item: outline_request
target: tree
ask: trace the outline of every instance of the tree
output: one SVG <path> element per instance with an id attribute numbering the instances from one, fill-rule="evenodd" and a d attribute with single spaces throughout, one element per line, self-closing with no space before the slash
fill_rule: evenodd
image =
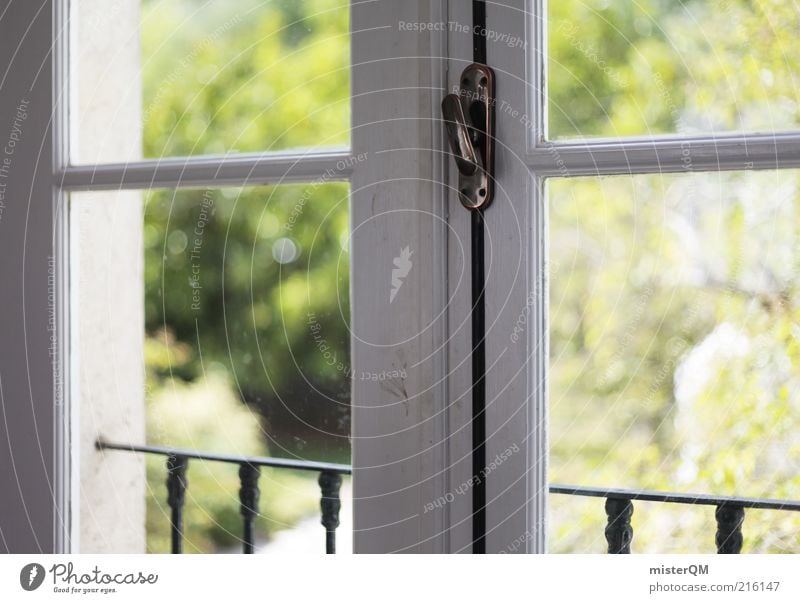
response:
<path id="1" fill-rule="evenodd" d="M 554 482 L 740 495 L 798 498 L 800 451 L 795 419 L 800 401 L 797 372 L 798 265 L 800 261 L 797 172 L 689 174 L 565 180 L 550 182 L 551 254 L 551 469 Z M 788 2 L 730 0 L 718 3 L 608 2 L 601 4 L 567 2 L 551 5 L 551 129 L 555 135 L 628 135 L 792 128 L 798 124 L 797 53 L 790 44 L 800 26 L 800 19 Z M 713 551 L 713 519 L 707 510 L 641 505 L 634 517 L 637 551 Z M 553 503 L 555 550 L 602 551 L 603 510 L 595 504 L 558 497 Z M 745 525 L 747 551 L 778 551 L 795 548 L 799 520 L 789 513 L 751 512 Z"/>
<path id="2" fill-rule="evenodd" d="M 333 173 L 307 184 L 151 192 L 146 195 L 145 252 L 146 363 L 148 371 L 148 438 L 153 443 L 213 450 L 342 461 L 349 459 L 349 314 L 348 187 Z M 349 137 L 349 78 L 348 3 L 344 0 L 206 2 L 198 0 L 146 0 L 142 7 L 142 36 L 144 152 L 146 157 L 217 153 L 278 151 L 306 147 L 347 145 Z M 192 505 L 187 505 L 187 549 L 207 551 L 234 546 L 240 526 L 235 467 L 196 462 L 190 474 Z M 284 471 L 264 471 L 272 486 L 262 492 L 258 529 L 263 536 L 287 526 L 318 507 L 319 489 L 313 478 Z M 154 551 L 165 551 L 169 525 L 162 499 L 164 470 L 161 464 L 148 463 L 148 546 Z"/>
<path id="3" fill-rule="evenodd" d="M 193 351 L 182 363 L 168 363 L 167 373 L 189 380 L 198 378 L 210 367 L 223 366 L 243 400 L 262 412 L 272 453 L 346 458 L 349 448 L 349 359 L 348 206 L 346 185 L 331 182 L 337 174 L 309 184 L 198 191 L 159 191 L 148 195 L 146 206 L 146 316 L 148 332 L 189 344 Z M 259 151 L 347 143 L 349 119 L 349 61 L 347 3 L 342 0 L 318 0 L 300 3 L 286 0 L 279 2 L 237 2 L 233 13 L 228 3 L 146 2 L 143 17 L 145 155 L 152 157 L 216 152 Z"/>

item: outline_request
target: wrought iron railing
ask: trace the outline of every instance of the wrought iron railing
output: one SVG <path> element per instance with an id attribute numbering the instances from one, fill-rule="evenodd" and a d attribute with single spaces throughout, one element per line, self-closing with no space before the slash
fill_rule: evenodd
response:
<path id="1" fill-rule="evenodd" d="M 783 500 L 692 494 L 673 493 L 643 490 L 609 489 L 563 485 L 551 485 L 549 489 L 550 493 L 578 496 L 606 498 L 605 509 L 608 520 L 605 530 L 605 535 L 608 545 L 608 554 L 629 554 L 633 535 L 631 520 L 633 512 L 633 501 L 647 501 L 693 505 L 711 506 L 716 508 L 715 515 L 717 526 L 715 541 L 717 552 L 721 554 L 737 554 L 741 552 L 743 541 L 742 528 L 745 516 L 745 509 L 769 509 L 787 511 L 800 511 L 800 502 Z"/>
<path id="2" fill-rule="evenodd" d="M 339 525 L 341 475 L 352 475 L 352 469 L 349 465 L 280 458 L 229 455 L 155 446 L 120 444 L 97 440 L 96 447 L 101 450 L 117 450 L 166 456 L 167 471 L 167 499 L 171 512 L 171 553 L 181 553 L 183 538 L 183 510 L 188 482 L 186 473 L 190 459 L 234 464 L 239 466 L 240 488 L 239 492 L 240 510 L 243 520 L 243 553 L 252 554 L 255 548 L 254 522 L 258 512 L 260 466 L 318 472 L 321 491 L 321 522 L 326 532 L 326 553 L 333 554 L 336 549 L 336 530 Z M 633 501 L 647 501 L 674 504 L 709 506 L 714 507 L 717 526 L 715 542 L 719 554 L 739 554 L 743 544 L 742 528 L 746 509 L 768 509 L 800 512 L 800 501 L 663 492 L 658 491 L 587 487 L 551 484 L 548 491 L 552 494 L 604 498 L 607 517 L 605 532 L 609 554 L 630 554 L 633 535 L 631 521 L 633 513 Z"/>
<path id="3" fill-rule="evenodd" d="M 258 513 L 260 493 L 258 482 L 261 466 L 315 472 L 319 474 L 318 482 L 321 489 L 321 520 L 326 536 L 326 553 L 333 554 L 336 549 L 336 530 L 339 525 L 339 514 L 341 506 L 340 491 L 342 476 L 352 474 L 350 465 L 278 458 L 229 455 L 155 446 L 120 444 L 97 440 L 96 447 L 100 450 L 116 450 L 165 456 L 167 472 L 167 501 L 171 511 L 171 553 L 178 554 L 183 553 L 183 511 L 188 484 L 187 471 L 190 459 L 239 465 L 240 488 L 239 492 L 240 510 L 243 520 L 243 553 L 254 554 L 255 546 L 254 524 Z"/>

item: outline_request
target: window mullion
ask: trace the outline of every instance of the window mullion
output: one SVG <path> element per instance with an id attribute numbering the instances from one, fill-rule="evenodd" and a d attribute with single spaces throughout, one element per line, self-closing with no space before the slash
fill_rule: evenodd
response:
<path id="1" fill-rule="evenodd" d="M 255 154 L 228 156 L 181 157 L 112 164 L 69 166 L 56 176 L 61 187 L 70 190 L 109 190 L 155 188 L 195 188 L 205 186 L 236 186 L 320 180 L 327 181 L 347 181 L 358 159 L 345 150 L 323 152 Z"/>
<path id="2" fill-rule="evenodd" d="M 733 135 L 717 137 L 685 137 L 675 136 L 649 140 L 635 139 L 610 141 L 542 142 L 528 152 L 527 163 L 539 176 L 575 176 L 735 170 L 792 168 L 800 166 L 800 133 L 785 134 Z"/>

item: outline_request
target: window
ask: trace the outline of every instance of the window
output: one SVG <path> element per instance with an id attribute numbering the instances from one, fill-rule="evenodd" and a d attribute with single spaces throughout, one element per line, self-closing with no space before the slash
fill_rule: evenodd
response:
<path id="1" fill-rule="evenodd" d="M 604 487 L 793 499 L 798 493 L 796 448 L 797 404 L 795 389 L 794 300 L 797 290 L 797 172 L 792 170 L 553 179 L 548 189 L 550 273 L 550 482 Z M 715 552 L 714 539 L 697 537 L 715 532 L 713 516 L 701 507 L 636 503 L 636 552 Z M 550 541 L 553 551 L 604 551 L 607 543 L 595 526 L 606 523 L 601 505 L 572 496 L 554 496 L 551 502 Z M 746 510 L 747 552 L 790 552 L 798 520 L 791 512 Z"/>
<path id="2" fill-rule="evenodd" d="M 73 282 L 81 283 L 79 343 L 87 371 L 81 416 L 81 440 L 87 443 L 83 473 L 91 475 L 98 461 L 91 443 L 98 435 L 115 443 L 137 443 L 207 452 L 313 460 L 350 464 L 350 443 L 349 263 L 348 192 L 346 184 L 333 182 L 245 188 L 149 190 L 143 197 L 137 191 L 73 193 L 71 231 L 78 248 L 73 260 Z M 205 552 L 236 550 L 241 544 L 237 465 L 198 461 L 191 466 L 183 533 L 185 551 Z M 293 548 L 320 550 L 323 536 L 307 526 L 318 525 L 319 489 L 314 473 L 263 469 L 257 547 L 267 553 Z M 170 511 L 164 495 L 165 459 L 147 456 L 144 489 L 137 495 L 146 499 L 147 551 L 170 551 Z M 90 478 L 84 478 L 84 547 L 96 529 L 98 539 L 109 532 Z M 112 486 L 116 513 L 131 507 L 123 497 L 138 497 L 124 483 L 136 469 L 120 470 Z M 348 551 L 351 508 L 348 480 L 344 483 L 339 552 Z M 136 263 L 119 250 L 137 220 Z M 140 367 L 144 361 L 144 390 L 128 367 Z M 105 367 L 114 388 L 107 392 L 98 363 Z M 126 281 L 136 278 L 139 297 L 126 290 Z M 129 517 L 130 531 L 141 527 Z"/>
<path id="3" fill-rule="evenodd" d="M 293 149 L 297 165 L 321 152 L 332 164 L 293 183 L 254 187 L 247 171 L 227 179 L 225 187 L 203 186 L 184 171 L 164 189 L 155 180 L 118 192 L 119 182 L 69 196 L 72 278 L 78 293 L 73 345 L 79 352 L 80 387 L 76 397 L 80 417 L 81 550 L 104 550 L 109 539 L 155 552 L 170 551 L 171 520 L 163 485 L 168 471 L 162 456 L 128 459 L 117 453 L 98 454 L 93 442 L 150 445 L 194 451 L 350 464 L 349 211 L 348 177 L 357 161 L 349 152 L 349 10 L 342 0 L 298 2 L 210 2 L 134 0 L 109 6 L 86 1 L 73 4 L 72 112 L 75 117 L 70 156 L 73 164 L 95 163 L 78 173 L 77 182 L 85 186 L 100 169 L 119 174 L 142 165 L 142 158 L 157 158 L 156 167 L 197 155 L 211 174 L 229 159 L 271 162 L 267 154 Z M 242 546 L 238 466 L 197 459 L 189 466 L 182 540 L 186 551 L 228 551 Z M 254 548 L 267 552 L 293 545 L 286 528 L 319 523 L 317 474 L 264 468 Z M 323 528 L 315 539 L 298 534 L 310 551 L 322 549 Z M 116 528 L 118 538 L 109 538 L 110 513 L 126 515 Z M 340 534 L 339 552 L 349 549 L 350 533 Z M 346 480 L 344 515 L 353 512 Z M 142 511 L 146 518 L 146 541 L 142 544 Z M 115 493 L 112 501 L 103 500 L 109 488 Z"/>
<path id="4" fill-rule="evenodd" d="M 354 464 L 353 507 L 342 509 L 338 549 L 375 550 L 442 550 L 442 513 L 408 516 L 409 501 L 441 497 L 446 477 L 442 451 L 445 399 L 440 373 L 421 368 L 432 360 L 443 367 L 446 350 L 441 304 L 447 297 L 441 277 L 446 256 L 443 198 L 433 176 L 442 171 L 438 126 L 431 118 L 444 85 L 441 35 L 407 35 L 396 27 L 443 8 L 441 4 L 325 0 L 258 2 L 138 1 L 46 0 L 11 4 L 1 18 L 4 56 L 14 57 L 0 95 L 2 115 L 17 115 L 14 157 L 3 165 L 3 198 L 27 201 L 2 214 L 2 277 L 21 285 L 2 289 L 11 326 L 0 366 L 2 399 L 18 401 L 3 423 L 10 457 L 3 465 L 4 512 L 0 527 L 5 548 L 12 551 L 164 551 L 169 544 L 165 459 L 145 465 L 141 453 L 106 444 L 169 444 L 225 445 L 222 454 L 254 453 L 252 434 L 275 433 L 269 454 L 327 460 L 314 471 L 344 471 L 352 442 Z M 252 486 L 253 470 L 218 470 L 192 456 L 184 499 L 186 551 L 239 546 L 250 520 L 237 501 L 239 478 Z M 262 505 L 255 532 L 277 531 L 319 505 L 320 484 L 272 469 L 261 471 Z M 393 262 L 406 250 L 414 265 L 397 288 L 392 283 Z M 332 543 L 317 515 L 313 523 L 315 552 Z M 240 401 L 249 396 L 274 410 L 266 419 Z M 172 484 L 181 484 L 181 454 L 169 461 Z M 145 539 L 145 521 L 164 521 L 155 539 Z M 408 454 L 406 443 L 437 442 L 421 454 Z M 219 486 L 223 497 L 215 503 L 201 495 L 206 486 Z M 183 432 L 191 409 L 199 418 L 194 433 Z M 191 335 L 202 314 L 209 321 L 198 340 Z M 144 406 L 172 397 L 154 413 Z M 245 435 L 231 436 L 237 423 L 246 424 Z M 170 381 L 156 393 L 153 376 Z M 329 414 L 314 409 L 327 396 Z M 426 114 L 426 128 L 408 126 Z M 292 401 L 281 415 L 278 397 Z M 197 248 L 201 275 L 192 273 Z"/>
<path id="5" fill-rule="evenodd" d="M 489 549 L 510 551 L 606 551 L 603 487 L 792 499 L 797 497 L 796 472 L 782 473 L 785 466 L 795 467 L 796 403 L 791 369 L 794 345 L 788 332 L 794 293 L 796 176 L 795 62 L 784 41 L 796 16 L 790 6 L 771 2 L 579 2 L 549 3 L 531 1 L 493 3 L 487 18 L 497 35 L 489 37 L 489 61 L 505 94 L 498 108 L 498 199 L 486 214 L 488 237 L 495 241 L 485 260 L 496 265 L 487 280 L 487 313 L 494 322 L 487 335 L 489 458 L 513 445 L 521 450 L 486 483 L 495 508 L 490 511 Z M 714 551 L 714 508 L 633 501 L 634 551 Z M 797 520 L 789 512 L 746 510 L 744 551 L 786 551 Z M 581 498 L 559 484 L 598 487 L 601 498 Z M 514 39 L 526 40 L 525 48 L 514 48 Z"/>
<path id="6" fill-rule="evenodd" d="M 0 385 L 9 458 L 0 465 L 2 543 L 16 552 L 145 550 L 145 519 L 166 518 L 164 482 L 145 505 L 146 483 L 164 478 L 165 460 L 149 466 L 129 450 L 96 450 L 97 440 L 142 444 L 147 436 L 145 402 L 152 393 L 145 375 L 169 376 L 173 406 L 160 414 L 159 443 L 171 441 L 187 400 L 206 399 L 231 409 L 230 420 L 265 427 L 242 398 L 265 404 L 256 373 L 305 402 L 349 394 L 353 549 L 360 552 L 470 552 L 472 545 L 470 496 L 454 495 L 472 478 L 470 216 L 459 204 L 441 116 L 441 100 L 473 57 L 472 3 L 423 0 L 225 2 L 149 1 L 42 0 L 10 3 L 0 18 L 0 50 L 12 59 L 0 88 L 0 113 L 13 119 L 0 162 L 0 277 L 20 286 L 0 288 L 8 344 L 0 351 Z M 796 172 L 800 165 L 790 8 L 778 2 L 565 2 L 506 0 L 486 4 L 488 61 L 497 76 L 495 201 L 486 213 L 486 459 L 486 549 L 493 552 L 602 549 L 604 487 L 663 487 L 642 477 L 663 463 L 666 483 L 738 496 L 793 496 L 794 481 L 766 479 L 763 468 L 781 453 L 795 461 L 790 365 L 795 336 L 786 314 L 794 295 Z M 189 545 L 204 551 L 216 534 L 236 545 L 240 525 L 273 528 L 236 502 L 237 477 L 251 489 L 255 472 L 208 471 L 189 461 L 186 520 L 198 518 L 192 487 L 217 482 L 228 495 L 206 531 L 194 525 Z M 723 459 L 703 443 L 669 454 L 694 432 L 685 407 L 703 412 L 733 389 L 733 414 L 717 422 L 745 455 Z M 333 415 L 286 414 L 289 426 L 276 432 L 286 455 L 307 455 L 310 439 L 294 431 L 300 421 L 331 432 L 333 439 L 313 444 L 342 461 L 345 426 Z M 770 529 L 747 547 L 782 551 L 793 518 L 753 511 L 745 525 Z M 663 550 L 650 521 L 664 505 L 636 500 L 634 548 Z M 713 522 L 707 508 L 665 517 L 681 533 Z M 269 469 L 259 479 L 306 496 L 314 484 Z M 265 498 L 262 510 L 286 524 L 295 512 Z M 722 15 L 732 24 L 729 37 L 701 34 Z M 677 375 L 706 359 L 705 379 L 690 383 Z M 571 501 L 575 486 L 596 486 L 600 500 Z M 174 453 L 169 476 L 180 486 L 183 464 Z M 250 455 L 247 438 L 227 437 L 227 445 Z M 748 422 L 738 420 L 768 400 L 775 405 Z M 212 413 L 199 431 L 225 433 Z M 621 392 L 634 392 L 634 405 L 613 404 Z M 205 366 L 203 392 L 191 389 Z M 594 533 L 566 530 L 576 520 Z M 331 350 L 350 357 L 329 365 Z M 734 54 L 743 35 L 755 42 Z M 212 236 L 224 253 L 207 253 Z M 301 347 L 296 365 L 284 354 Z M 167 547 L 163 532 L 151 547 Z"/>

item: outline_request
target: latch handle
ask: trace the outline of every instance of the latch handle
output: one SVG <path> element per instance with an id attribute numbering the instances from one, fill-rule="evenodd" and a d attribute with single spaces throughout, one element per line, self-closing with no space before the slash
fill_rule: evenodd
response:
<path id="1" fill-rule="evenodd" d="M 449 94 L 443 99 L 442 108 L 449 141 L 460 173 L 470 177 L 479 169 L 479 161 L 472 143 L 460 96 L 453 94 Z"/>
<path id="2" fill-rule="evenodd" d="M 473 210 L 485 208 L 491 203 L 494 193 L 494 73 L 487 65 L 475 63 L 466 68 L 461 76 L 459 94 L 449 94 L 443 99 L 442 108 L 448 138 L 459 172 L 459 201 L 467 208 Z"/>

